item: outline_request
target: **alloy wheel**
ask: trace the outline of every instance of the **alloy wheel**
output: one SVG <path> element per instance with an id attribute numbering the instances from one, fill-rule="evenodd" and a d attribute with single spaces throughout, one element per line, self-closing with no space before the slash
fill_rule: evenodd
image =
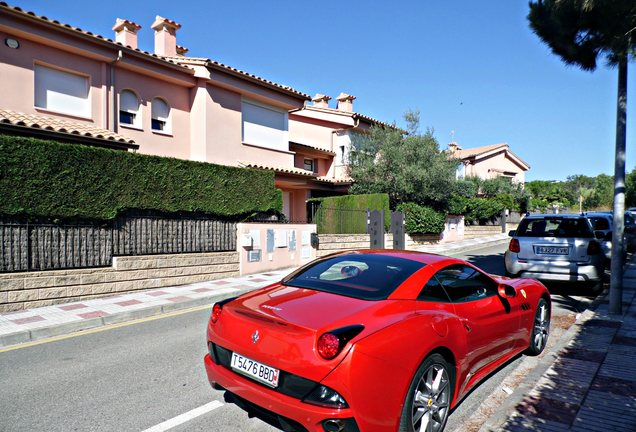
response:
<path id="1" fill-rule="evenodd" d="M 449 376 L 445 367 L 440 364 L 432 364 L 423 374 L 416 388 L 413 400 L 412 415 L 412 422 L 413 430 L 417 432 L 439 432 L 443 429 L 449 410 L 451 390 Z"/>

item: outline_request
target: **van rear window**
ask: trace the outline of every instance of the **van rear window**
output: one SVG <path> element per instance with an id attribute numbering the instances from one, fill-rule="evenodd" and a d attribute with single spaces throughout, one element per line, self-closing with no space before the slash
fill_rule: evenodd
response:
<path id="1" fill-rule="evenodd" d="M 547 237 L 566 238 L 570 237 L 587 238 L 592 238 L 594 235 L 590 226 L 587 220 L 583 218 L 567 218 L 555 216 L 556 217 L 525 219 L 521 221 L 515 235 L 522 237 Z"/>

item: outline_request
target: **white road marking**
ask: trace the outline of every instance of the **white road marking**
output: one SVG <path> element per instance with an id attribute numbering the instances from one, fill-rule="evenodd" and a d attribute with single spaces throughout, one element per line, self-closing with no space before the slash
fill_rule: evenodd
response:
<path id="1" fill-rule="evenodd" d="M 219 401 L 213 401 L 180 415 L 145 430 L 142 432 L 163 432 L 187 422 L 195 418 L 205 414 L 223 406 L 224 404 Z"/>

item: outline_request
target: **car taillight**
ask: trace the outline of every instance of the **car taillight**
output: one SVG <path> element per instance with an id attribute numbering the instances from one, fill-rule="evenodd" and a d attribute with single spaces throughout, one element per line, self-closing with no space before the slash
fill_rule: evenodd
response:
<path id="1" fill-rule="evenodd" d="M 587 254 L 590 255 L 595 255 L 601 253 L 601 248 L 600 244 L 597 241 L 593 240 L 589 242 L 587 250 Z"/>
<path id="2" fill-rule="evenodd" d="M 509 244 L 509 250 L 510 252 L 519 253 L 520 251 L 520 244 L 518 240 L 519 239 L 511 239 L 510 243 Z"/>
<path id="3" fill-rule="evenodd" d="M 350 326 L 344 327 L 324 333 L 320 336 L 317 342 L 316 348 L 321 357 L 327 360 L 331 360 L 337 356 L 348 341 L 352 339 L 365 329 L 363 325 L 352 325 Z"/>
<path id="4" fill-rule="evenodd" d="M 216 323 L 218 320 L 220 316 L 222 311 L 222 306 L 217 303 L 215 304 L 214 304 L 210 318 L 212 323 Z"/>
<path id="5" fill-rule="evenodd" d="M 319 354 L 324 358 L 328 360 L 332 359 L 339 353 L 340 349 L 340 339 L 335 335 L 331 333 L 325 333 L 318 339 L 317 348 Z"/>

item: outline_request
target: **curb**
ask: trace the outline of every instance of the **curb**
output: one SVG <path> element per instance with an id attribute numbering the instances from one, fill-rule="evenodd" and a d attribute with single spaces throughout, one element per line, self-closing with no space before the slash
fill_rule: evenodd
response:
<path id="1" fill-rule="evenodd" d="M 25 330 L 4 335 L 0 335 L 0 348 L 5 348 L 11 346 L 32 342 L 97 328 L 169 313 L 205 305 L 211 305 L 215 302 L 227 298 L 243 294 L 257 288 L 243 288 L 232 292 L 220 294 L 212 294 L 209 296 L 191 300 L 184 302 L 173 303 L 157 306 L 151 306 L 135 310 L 116 313 L 94 318 L 86 319 L 29 330 Z"/>
<path id="2" fill-rule="evenodd" d="M 546 372 L 559 358 L 560 353 L 574 338 L 581 330 L 582 324 L 594 317 L 597 309 L 600 304 L 606 301 L 609 294 L 608 290 L 602 296 L 598 296 L 580 316 L 576 320 L 567 331 L 563 333 L 550 352 L 537 362 L 535 357 L 527 357 L 508 375 L 511 375 L 532 363 L 537 363 L 533 366 L 529 367 L 530 371 L 525 377 L 522 383 L 517 386 L 513 392 L 486 421 L 477 432 L 497 432 L 506 422 L 515 408 L 534 387 L 538 381 Z"/>
<path id="3" fill-rule="evenodd" d="M 482 426 L 478 432 L 493 432 L 498 430 L 508 419 L 511 412 L 535 386 L 537 382 L 554 363 L 559 358 L 559 354 L 564 347 L 573 339 L 580 330 L 580 325 L 592 317 L 595 312 L 587 308 L 567 331 L 563 333 L 553 348 L 551 352 L 547 353 L 538 363 L 536 357 L 527 357 L 508 375 L 512 375 L 528 366 L 530 370 L 521 384 L 517 386 L 513 392 L 499 408 L 498 410 L 494 412 Z M 497 388 L 495 392 L 500 391 Z"/>

